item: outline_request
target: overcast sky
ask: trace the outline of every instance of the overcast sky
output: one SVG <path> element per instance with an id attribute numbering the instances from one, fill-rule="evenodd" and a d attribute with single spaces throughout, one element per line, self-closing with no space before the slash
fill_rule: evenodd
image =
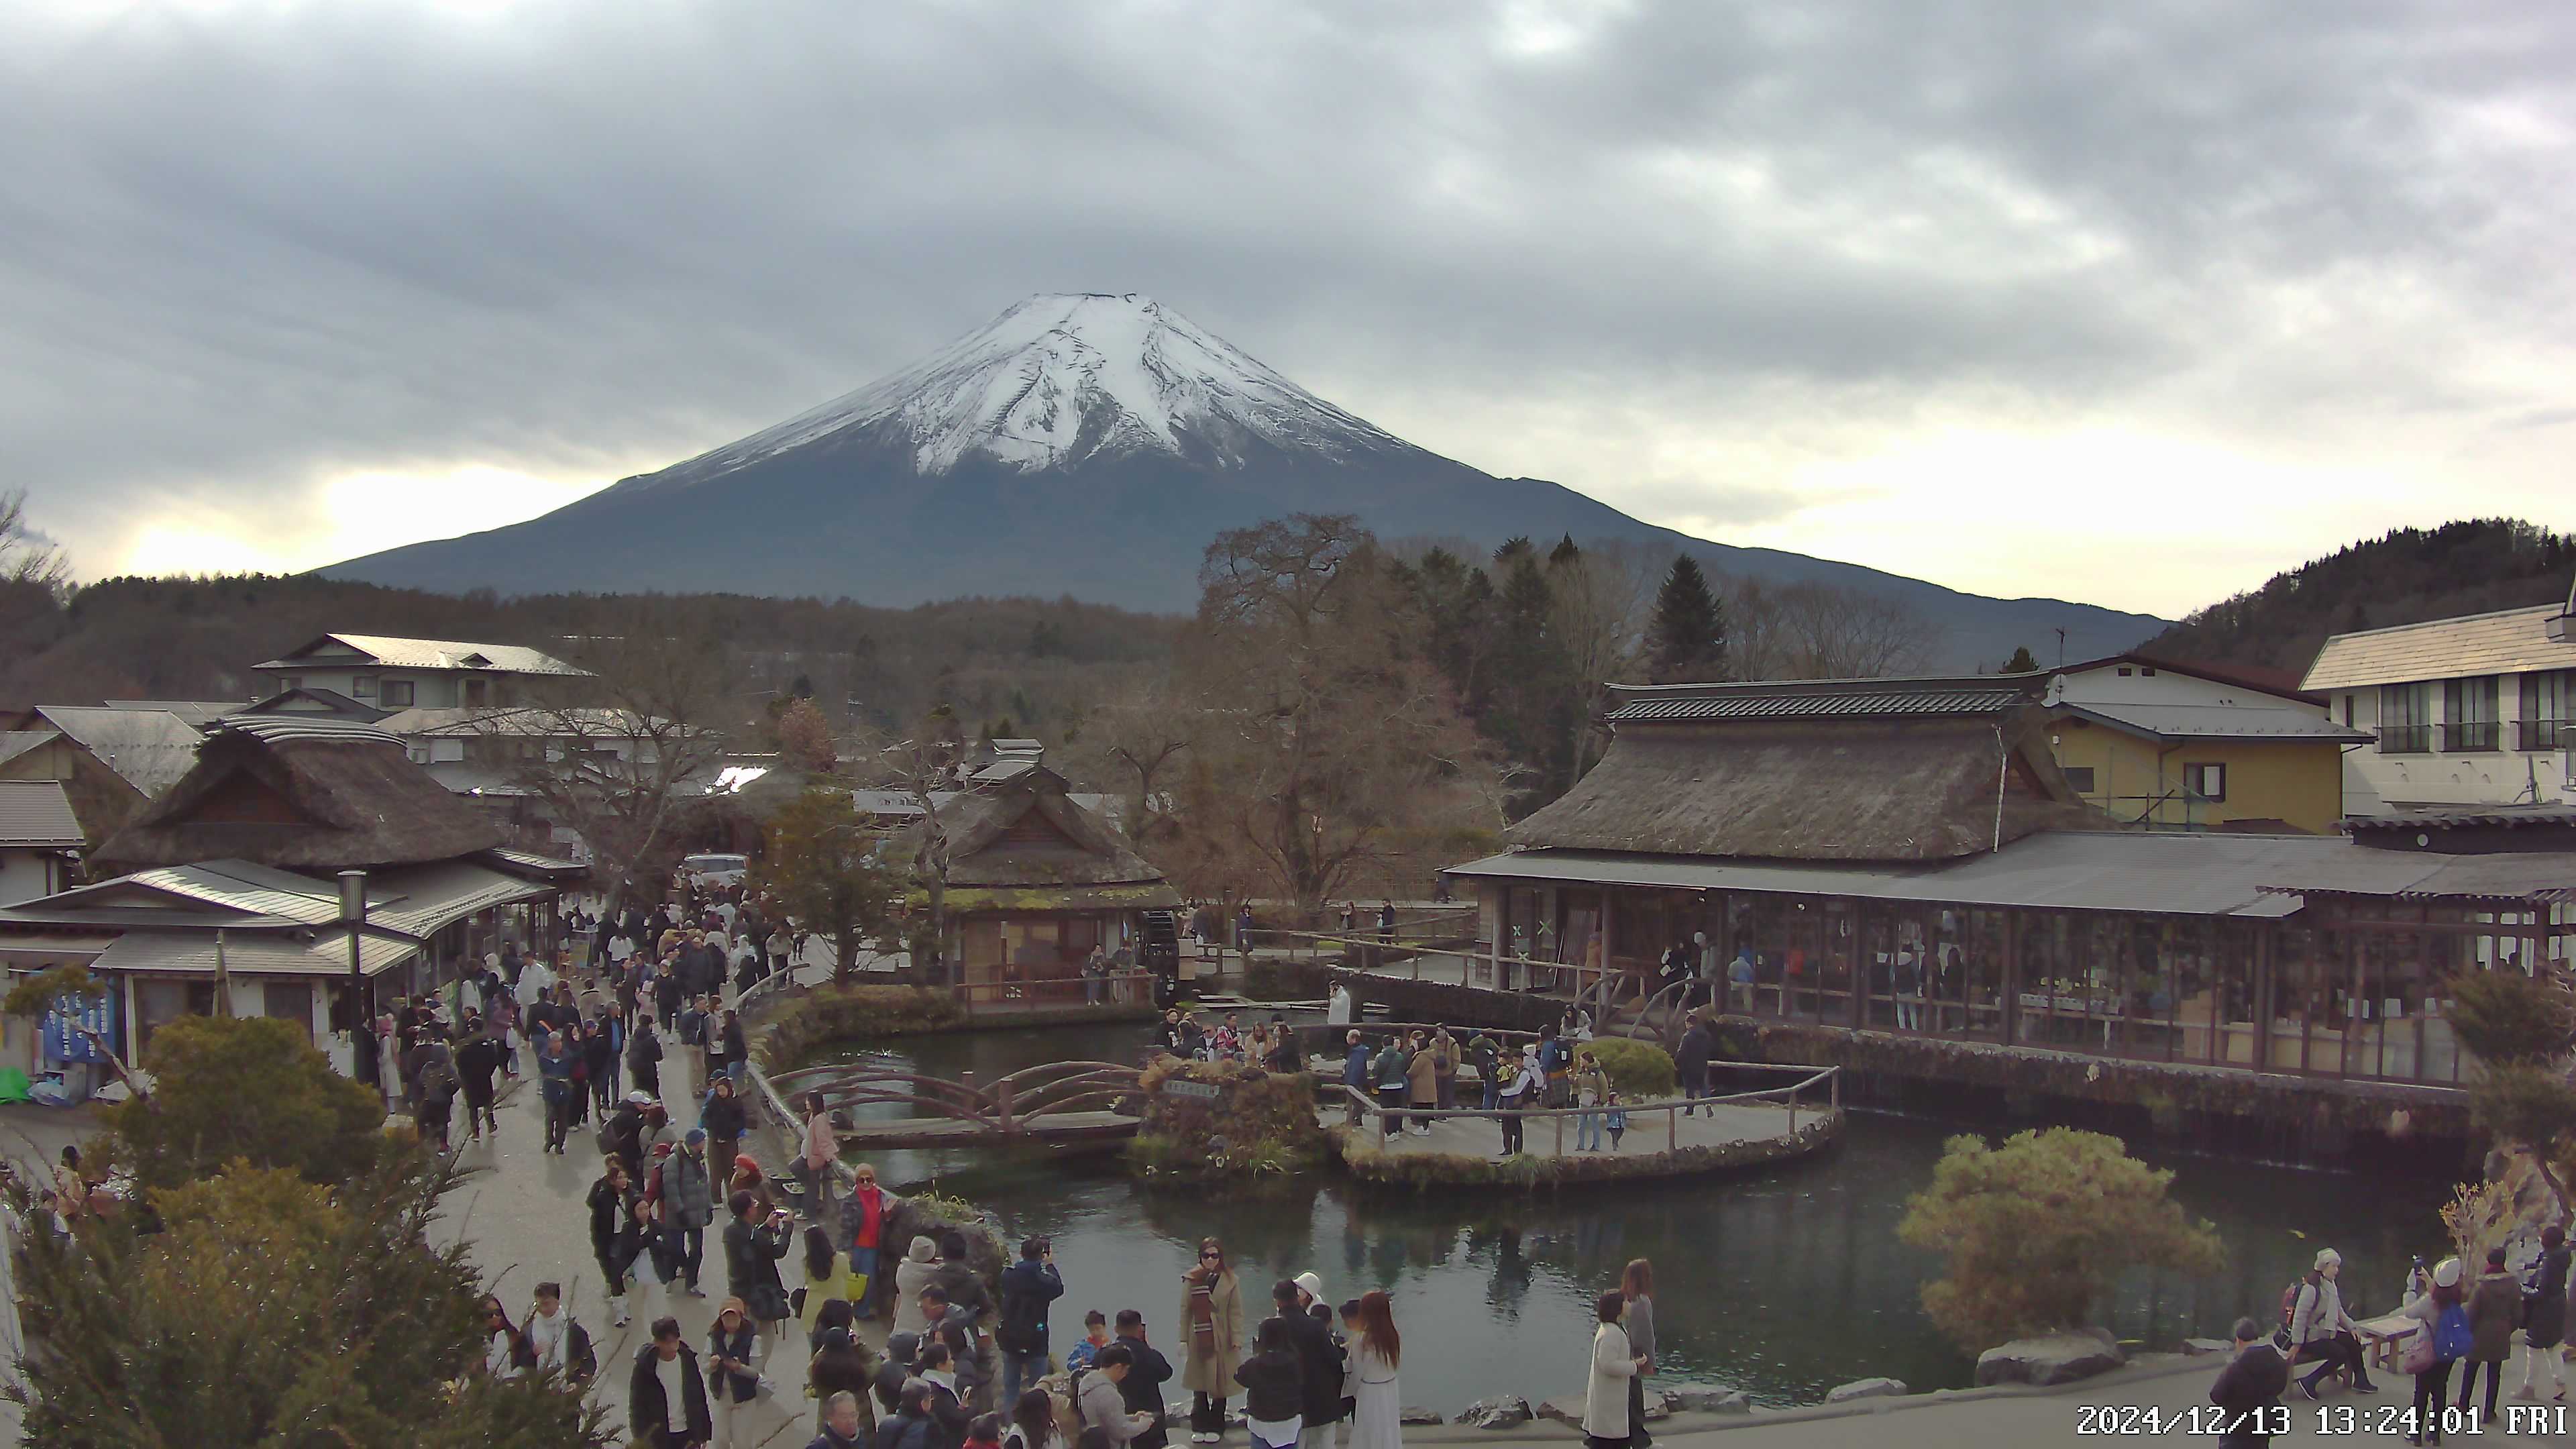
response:
<path id="1" fill-rule="evenodd" d="M 2545 0 L 1889 3 L 906 3 L 789 0 L 116 4 L 10 0 L 0 24 L 0 458 L 82 573 L 296 567 L 521 518 L 769 424 L 916 358 L 1036 290 L 1144 291 L 1374 423 L 1490 472 L 1548 477 L 1702 537 L 1841 557 L 1990 594 L 2047 594 L 2172 615 L 2384 527 L 2501 512 L 2576 527 L 2576 7 Z"/>

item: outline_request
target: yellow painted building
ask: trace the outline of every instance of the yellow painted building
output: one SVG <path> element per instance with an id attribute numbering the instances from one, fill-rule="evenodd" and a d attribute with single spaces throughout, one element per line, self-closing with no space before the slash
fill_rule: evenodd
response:
<path id="1" fill-rule="evenodd" d="M 2342 752 L 2371 738 L 2330 719 L 2322 701 L 2240 671 L 2127 655 L 2067 667 L 2053 674 L 2047 695 L 2052 750 L 2082 798 L 2124 823 L 2167 829 L 2289 830 L 2330 834 L 2344 814 Z"/>

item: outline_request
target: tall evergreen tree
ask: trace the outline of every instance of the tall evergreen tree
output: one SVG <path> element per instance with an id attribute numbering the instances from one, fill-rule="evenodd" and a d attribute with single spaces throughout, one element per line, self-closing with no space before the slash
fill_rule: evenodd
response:
<path id="1" fill-rule="evenodd" d="M 1644 652 L 1650 681 L 1659 683 L 1723 681 L 1729 675 L 1724 611 L 1696 561 L 1686 555 L 1677 557 L 1660 589 L 1647 627 Z"/>
<path id="2" fill-rule="evenodd" d="M 2018 646 L 2002 666 L 2001 672 L 2009 674 L 2033 672 L 2039 669 L 2038 661 L 2026 645 Z"/>

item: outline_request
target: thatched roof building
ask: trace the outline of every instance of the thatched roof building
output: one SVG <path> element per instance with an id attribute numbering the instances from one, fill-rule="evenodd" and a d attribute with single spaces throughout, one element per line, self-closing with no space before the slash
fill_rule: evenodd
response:
<path id="1" fill-rule="evenodd" d="M 969 987 L 1070 977 L 1095 947 L 1113 953 L 1135 942 L 1139 911 L 1176 909 L 1180 900 L 1163 875 L 1113 827 L 1068 796 L 1065 780 L 1034 762 L 1016 762 L 939 805 L 939 819 L 948 841 L 949 866 L 945 898 L 953 935 L 946 950 L 964 966 Z M 906 830 L 901 848 L 908 855 L 923 828 L 918 824 Z"/>
<path id="2" fill-rule="evenodd" d="M 1507 830 L 1512 845 L 1717 857 L 1828 861 L 1933 861 L 1990 851 L 2038 830 L 2099 823 L 2074 793 L 2051 756 L 2039 710 L 2043 682 L 2037 675 L 1971 678 L 1615 687 L 1614 742 L 1603 760 L 1567 794 Z"/>
<path id="3" fill-rule="evenodd" d="M 230 858 L 286 870 L 323 873 L 445 860 L 501 846 L 505 833 L 468 801 L 449 792 L 407 756 L 399 738 L 371 727 L 335 721 L 249 716 L 218 721 L 199 748 L 194 768 L 94 851 L 92 864 L 119 871 Z"/>

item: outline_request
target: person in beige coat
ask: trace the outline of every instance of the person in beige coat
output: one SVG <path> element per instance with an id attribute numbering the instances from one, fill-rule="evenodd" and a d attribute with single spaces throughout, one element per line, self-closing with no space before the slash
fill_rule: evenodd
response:
<path id="1" fill-rule="evenodd" d="M 1416 1033 L 1412 1055 L 1408 1068 L 1409 1101 L 1413 1107 L 1426 1111 L 1437 1108 L 1439 1072 L 1437 1053 L 1421 1033 Z M 1427 1136 L 1431 1134 L 1430 1118 L 1417 1115 L 1410 1124 L 1410 1130 L 1417 1135 Z"/>
<path id="2" fill-rule="evenodd" d="M 920 1334 L 927 1328 L 918 1300 L 919 1290 L 935 1282 L 939 1265 L 937 1244 L 928 1236 L 915 1236 L 909 1245 L 906 1258 L 896 1266 L 891 1332 Z"/>
<path id="3" fill-rule="evenodd" d="M 1598 1328 L 1594 1339 L 1582 1426 L 1588 1449 L 1624 1449 L 1630 1442 L 1628 1381 L 1643 1369 L 1647 1360 L 1632 1353 L 1630 1343 L 1620 1321 L 1626 1307 L 1625 1295 L 1615 1290 L 1601 1294 L 1597 1301 Z"/>
<path id="4" fill-rule="evenodd" d="M 1202 1239 L 1198 1263 L 1183 1275 L 1184 1295 L 1177 1321 L 1186 1352 L 1183 1382 L 1192 1392 L 1191 1441 L 1196 1444 L 1218 1443 L 1224 1429 L 1227 1399 L 1236 1389 L 1234 1374 L 1240 1360 L 1243 1335 L 1243 1312 L 1239 1284 L 1217 1238 Z"/>

